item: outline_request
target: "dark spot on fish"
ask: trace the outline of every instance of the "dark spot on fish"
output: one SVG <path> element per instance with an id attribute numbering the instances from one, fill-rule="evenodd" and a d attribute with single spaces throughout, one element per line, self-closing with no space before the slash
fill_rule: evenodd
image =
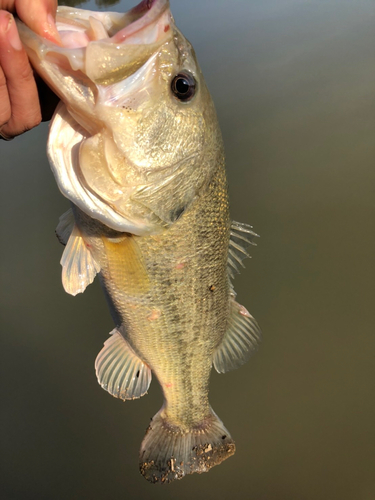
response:
<path id="1" fill-rule="evenodd" d="M 154 0 L 147 0 L 147 4 L 146 2 L 147 9 L 151 9 L 153 1 Z"/>
<path id="2" fill-rule="evenodd" d="M 184 205 L 183 207 L 179 207 L 174 210 L 170 212 L 169 219 L 170 217 L 171 222 L 173 222 L 177 221 L 184 212 L 186 207 Z"/>
<path id="3" fill-rule="evenodd" d="M 164 28 L 164 32 L 168 32 L 170 28 L 169 24 L 168 26 L 167 24 Z"/>
<path id="4" fill-rule="evenodd" d="M 225 435 L 223 435 L 222 437 L 223 441 L 227 436 Z"/>
<path id="5" fill-rule="evenodd" d="M 209 288 L 209 289 L 212 293 L 214 291 L 216 287 L 214 285 L 210 285 Z"/>
<path id="6" fill-rule="evenodd" d="M 139 369 L 136 374 L 136 377 L 139 378 L 140 373 Z"/>

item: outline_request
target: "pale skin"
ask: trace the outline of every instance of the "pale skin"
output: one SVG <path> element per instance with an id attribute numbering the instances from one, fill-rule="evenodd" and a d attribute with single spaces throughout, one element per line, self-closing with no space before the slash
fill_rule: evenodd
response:
<path id="1" fill-rule="evenodd" d="M 60 39 L 54 22 L 57 6 L 57 0 L 0 0 L 0 135 L 5 139 L 10 139 L 38 125 L 44 116 L 46 105 L 51 107 L 50 96 L 46 88 L 38 92 L 37 83 L 25 50 L 21 44 L 13 14 L 17 15 L 31 29 L 45 38 L 60 44 Z"/>

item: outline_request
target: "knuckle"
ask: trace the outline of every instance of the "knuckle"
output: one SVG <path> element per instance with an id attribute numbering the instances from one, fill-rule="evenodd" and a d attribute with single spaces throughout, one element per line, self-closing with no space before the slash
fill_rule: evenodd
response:
<path id="1" fill-rule="evenodd" d="M 13 135 L 9 135 L 2 129 L 4 128 L 0 128 L 0 139 L 3 139 L 7 141 L 11 140 L 14 136 Z"/>
<path id="2" fill-rule="evenodd" d="M 9 106 L 3 109 L 0 105 L 0 131 L 2 127 L 8 123 L 11 117 L 11 111 Z"/>
<path id="3" fill-rule="evenodd" d="M 40 110 L 38 110 L 21 118 L 21 117 L 12 116 L 7 125 L 3 127 L 4 131 L 4 135 L 8 137 L 14 137 L 22 134 L 26 132 L 39 125 L 41 121 L 41 117 Z"/>
<path id="4" fill-rule="evenodd" d="M 33 81 L 34 79 L 33 71 L 29 63 L 27 62 L 28 63 L 24 64 L 20 67 L 19 78 L 23 81 L 27 83 Z"/>
<path id="5" fill-rule="evenodd" d="M 1 81 L 0 82 L 0 127 L 4 126 L 10 119 L 11 117 L 11 111 L 9 99 L 6 84 L 2 85 Z M 1 76 L 0 75 L 0 80 L 1 80 Z"/>
<path id="6" fill-rule="evenodd" d="M 2 89 L 6 87 L 6 79 L 4 74 L 2 70 L 1 69 L 1 65 L 0 68 L 0 89 Z"/>
<path id="7" fill-rule="evenodd" d="M 41 123 L 41 118 L 42 120 L 40 109 L 38 109 L 31 115 L 25 118 L 24 122 L 23 123 L 23 131 L 25 132 L 37 126 Z"/>

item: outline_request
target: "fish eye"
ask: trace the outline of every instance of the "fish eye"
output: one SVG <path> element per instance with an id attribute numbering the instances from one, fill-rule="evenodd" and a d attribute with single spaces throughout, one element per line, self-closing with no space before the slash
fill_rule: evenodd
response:
<path id="1" fill-rule="evenodd" d="M 171 89 L 173 93 L 176 98 L 183 102 L 187 102 L 193 98 L 196 92 L 196 88 L 197 84 L 194 76 L 187 72 L 181 72 L 173 78 L 171 85 Z"/>

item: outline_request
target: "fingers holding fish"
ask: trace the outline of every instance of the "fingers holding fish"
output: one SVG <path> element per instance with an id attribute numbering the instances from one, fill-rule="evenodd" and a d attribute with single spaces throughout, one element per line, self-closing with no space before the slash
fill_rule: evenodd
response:
<path id="1" fill-rule="evenodd" d="M 8 12 L 4 11 L 0 11 L 0 133 L 5 139 L 9 139 L 22 133 L 34 127 L 40 123 L 41 117 L 39 101 L 37 89 L 32 69 L 29 63 L 27 55 L 20 40 L 13 16 Z"/>
<path id="2" fill-rule="evenodd" d="M 1 135 L 1 129 L 2 125 L 8 122 L 11 116 L 11 110 L 8 92 L 7 88 L 7 84 L 5 75 L 0 65 L 0 138 L 7 138 Z M 0 13 L 0 42 L 1 44 L 1 39 L 3 32 L 3 24 L 2 26 L 3 18 L 1 10 Z"/>
<path id="3" fill-rule="evenodd" d="M 55 23 L 55 19 L 57 7 L 57 0 L 25 0 L 3 1 L 0 0 L 0 8 L 8 10 L 12 12 L 16 12 L 19 17 L 28 27 L 41 36 L 56 43 L 60 43 L 60 38 Z"/>
<path id="4" fill-rule="evenodd" d="M 14 17 L 11 12 L 15 13 L 37 32 L 59 44 L 59 36 L 55 27 L 54 18 L 57 6 L 57 2 L 49 0 L 33 1 L 29 0 L 5 1 L 0 1 L 0 23 L 0 137 L 8 140 L 38 125 L 41 120 L 41 105 L 37 87 L 32 69 L 25 51 L 20 40 Z M 42 108 L 45 96 L 50 109 L 56 102 L 55 99 L 51 107 L 51 92 L 43 92 Z M 51 112 L 44 113 L 46 119 L 50 118 Z"/>

